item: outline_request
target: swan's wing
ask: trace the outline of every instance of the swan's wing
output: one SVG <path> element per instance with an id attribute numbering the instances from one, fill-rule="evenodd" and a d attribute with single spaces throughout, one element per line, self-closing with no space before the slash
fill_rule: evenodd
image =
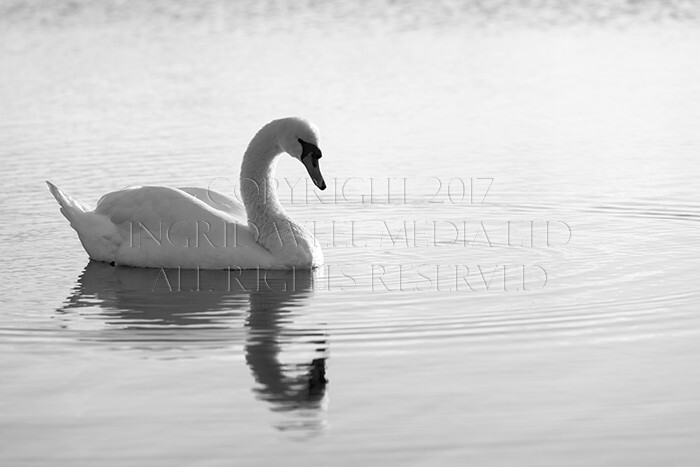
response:
<path id="1" fill-rule="evenodd" d="M 243 223 L 246 223 L 247 215 L 244 205 L 239 201 L 227 195 L 207 188 L 191 187 L 179 187 L 179 189 L 189 194 L 215 209 L 224 212 L 237 218 Z"/>
<path id="2" fill-rule="evenodd" d="M 185 220 L 208 220 L 221 216 L 231 221 L 231 217 L 219 210 L 214 209 L 208 204 L 177 188 L 158 186 L 133 186 L 104 195 L 98 202 L 94 213 L 107 216 L 116 226 L 128 221 L 173 223 Z"/>
<path id="3" fill-rule="evenodd" d="M 272 264 L 272 255 L 257 243 L 257 234 L 235 216 L 214 208 L 208 204 L 177 188 L 150 186 L 128 188 L 102 196 L 94 213 L 108 217 L 119 231 L 124 241 L 117 254 L 116 260 L 118 264 L 153 267 L 213 268 L 236 266 L 243 268 L 268 267 Z"/>

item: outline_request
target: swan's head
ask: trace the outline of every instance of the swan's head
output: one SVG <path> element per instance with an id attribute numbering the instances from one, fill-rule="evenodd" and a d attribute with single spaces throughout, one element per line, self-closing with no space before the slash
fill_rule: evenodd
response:
<path id="1" fill-rule="evenodd" d="M 281 120 L 282 127 L 280 133 L 279 140 L 282 150 L 303 163 L 315 185 L 321 190 L 325 190 L 326 184 L 321 173 L 319 159 L 323 156 L 319 146 L 320 134 L 316 126 L 310 122 L 301 118 L 294 117 Z"/>

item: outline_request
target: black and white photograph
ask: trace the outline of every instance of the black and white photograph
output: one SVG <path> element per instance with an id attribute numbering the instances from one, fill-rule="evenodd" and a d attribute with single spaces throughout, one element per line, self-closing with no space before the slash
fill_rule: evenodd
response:
<path id="1" fill-rule="evenodd" d="M 427 466 L 700 466 L 700 0 L 0 0 L 0 420 L 1 467 Z"/>

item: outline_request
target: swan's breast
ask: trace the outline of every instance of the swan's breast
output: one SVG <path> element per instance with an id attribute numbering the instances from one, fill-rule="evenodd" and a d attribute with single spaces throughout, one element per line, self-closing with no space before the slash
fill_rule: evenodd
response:
<path id="1" fill-rule="evenodd" d="M 286 267 L 309 268 L 323 265 L 323 255 L 319 244 L 308 230 L 288 219 L 267 221 L 260 231 L 259 242 L 271 252 L 274 258 L 275 264 Z"/>

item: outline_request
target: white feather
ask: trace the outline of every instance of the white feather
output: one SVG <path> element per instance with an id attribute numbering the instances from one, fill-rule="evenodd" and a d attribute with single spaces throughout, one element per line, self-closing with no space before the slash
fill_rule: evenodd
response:
<path id="1" fill-rule="evenodd" d="M 323 264 L 323 256 L 319 244 L 309 232 L 291 219 L 278 201 L 273 181 L 277 157 L 284 151 L 300 159 L 297 138 L 317 144 L 318 136 L 316 128 L 302 119 L 289 118 L 274 121 L 263 127 L 252 140 L 244 156 L 241 174 L 244 205 L 229 196 L 204 188 L 175 188 L 160 186 L 145 186 L 131 187 L 104 195 L 93 210 L 47 181 L 49 188 L 61 207 L 61 211 L 76 231 L 88 255 L 94 260 L 112 262 L 121 266 L 218 269 L 232 267 L 246 269 L 259 268 L 311 268 Z"/>

